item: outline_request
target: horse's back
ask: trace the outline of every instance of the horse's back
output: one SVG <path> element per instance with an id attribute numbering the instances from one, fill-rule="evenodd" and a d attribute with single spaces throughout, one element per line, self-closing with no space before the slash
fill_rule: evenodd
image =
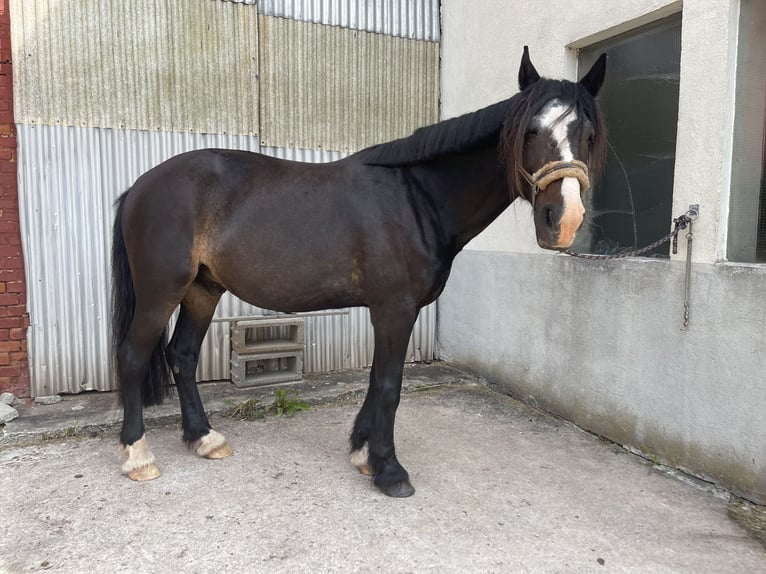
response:
<path id="1" fill-rule="evenodd" d="M 298 227 L 302 219 L 309 216 L 344 190 L 336 183 L 349 179 L 338 172 L 345 170 L 341 164 L 311 164 L 284 160 L 257 153 L 240 150 L 204 149 L 179 154 L 156 166 L 139 177 L 125 196 L 125 227 L 138 226 L 162 235 L 179 234 L 185 229 L 188 233 L 226 235 L 240 225 L 245 233 L 247 227 L 257 226 Z"/>
<path id="2" fill-rule="evenodd" d="M 163 265 L 180 266 L 192 273 L 202 265 L 214 281 L 241 298 L 258 306 L 287 311 L 366 305 L 377 295 L 386 297 L 389 290 L 404 289 L 404 283 L 411 280 L 414 271 L 428 266 L 414 259 L 420 250 L 415 242 L 422 231 L 415 222 L 397 170 L 365 166 L 352 158 L 327 164 L 314 164 L 288 161 L 251 152 L 209 149 L 185 153 L 164 162 L 138 179 L 130 193 L 131 211 L 144 239 L 143 250 L 164 246 Z"/>

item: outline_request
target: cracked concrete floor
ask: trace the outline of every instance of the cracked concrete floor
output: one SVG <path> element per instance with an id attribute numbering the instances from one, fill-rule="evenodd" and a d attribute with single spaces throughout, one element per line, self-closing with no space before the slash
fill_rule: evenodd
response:
<path id="1" fill-rule="evenodd" d="M 181 442 L 179 428 L 149 427 L 147 437 L 164 475 L 156 481 L 138 484 L 120 476 L 116 453 L 117 433 L 24 446 L 10 446 L 0 451 L 0 572 L 150 573 L 269 572 L 526 572 L 747 573 L 766 570 L 766 548 L 728 515 L 726 501 L 655 470 L 650 464 L 569 425 L 478 385 L 463 384 L 404 394 L 397 418 L 397 451 L 418 492 L 404 501 L 384 497 L 348 463 L 347 436 L 360 403 L 322 405 L 293 416 L 251 422 L 218 417 L 212 423 L 227 436 L 236 453 L 228 459 L 211 461 L 197 458 Z"/>

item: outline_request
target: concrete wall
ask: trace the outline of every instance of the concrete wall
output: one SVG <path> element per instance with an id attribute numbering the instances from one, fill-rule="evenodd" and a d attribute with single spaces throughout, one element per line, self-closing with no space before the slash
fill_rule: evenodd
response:
<path id="1" fill-rule="evenodd" d="M 543 251 L 536 246 L 529 204 L 517 202 L 460 254 L 439 305 L 439 349 L 443 360 L 467 367 L 530 402 L 558 414 L 591 431 L 641 451 L 655 459 L 697 474 L 758 502 L 766 503 L 766 366 L 765 310 L 766 266 L 725 263 L 736 60 L 738 0 L 686 0 L 683 4 L 681 75 L 673 214 L 683 213 L 690 203 L 700 203 L 703 216 L 695 223 L 690 327 L 682 332 L 685 241 L 679 241 L 679 254 L 669 261 L 641 259 L 603 263 L 581 261 Z M 529 45 L 533 62 L 544 76 L 576 79 L 576 49 L 681 10 L 681 3 L 653 0 L 581 1 L 575 10 L 564 0 L 535 3 L 535 11 L 521 0 L 482 2 L 480 11 L 470 0 L 444 0 L 442 8 L 442 106 L 444 118 L 468 111 L 514 94 L 522 45 Z"/>

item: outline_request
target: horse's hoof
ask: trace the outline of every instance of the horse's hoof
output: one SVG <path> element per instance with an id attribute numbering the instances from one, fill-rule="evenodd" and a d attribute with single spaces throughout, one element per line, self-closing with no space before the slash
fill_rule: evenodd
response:
<path id="1" fill-rule="evenodd" d="M 197 455 L 210 459 L 219 459 L 228 457 L 232 454 L 232 450 L 228 444 L 224 436 L 216 431 L 211 429 L 208 433 L 199 439 L 194 443 L 193 447 Z"/>
<path id="2" fill-rule="evenodd" d="M 161 476 L 161 473 L 158 467 L 154 464 L 150 464 L 133 470 L 125 474 L 132 480 L 141 482 L 153 480 Z"/>
<path id="3" fill-rule="evenodd" d="M 156 465 L 154 456 L 148 446 L 145 436 L 143 436 L 132 444 L 127 446 L 120 444 L 118 448 L 121 457 L 126 458 L 121 467 L 122 472 L 132 480 L 137 481 L 148 481 L 158 478 L 161 474 L 159 469 Z"/>
<path id="4" fill-rule="evenodd" d="M 367 464 L 362 464 L 357 467 L 360 473 L 367 476 L 371 476 L 373 474 L 370 468 Z"/>
<path id="5" fill-rule="evenodd" d="M 233 450 L 231 448 L 228 443 L 224 443 L 224 444 L 220 446 L 215 448 L 205 455 L 206 458 L 211 459 L 220 459 L 225 458 L 233 454 Z"/>
<path id="6" fill-rule="evenodd" d="M 411 496 L 415 493 L 415 489 L 407 478 L 389 486 L 377 486 L 385 495 L 396 498 L 405 498 Z"/>

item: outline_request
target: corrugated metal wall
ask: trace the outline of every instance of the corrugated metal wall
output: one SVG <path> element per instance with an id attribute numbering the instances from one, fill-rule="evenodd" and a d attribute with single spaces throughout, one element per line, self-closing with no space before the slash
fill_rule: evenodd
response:
<path id="1" fill-rule="evenodd" d="M 105 2 L 101 0 L 11 0 L 12 40 L 14 51 L 14 112 L 17 123 L 251 135 L 258 133 L 258 49 L 257 11 L 255 7 L 210 0 L 132 0 L 128 2 Z"/>
<path id="2" fill-rule="evenodd" d="M 103 3 L 98 0 L 11 0 L 15 103 L 19 148 L 19 183 L 30 317 L 29 344 L 34 396 L 113 387 L 109 369 L 109 258 L 113 200 L 145 170 L 180 152 L 207 147 L 239 148 L 302 161 L 331 161 L 368 144 L 397 137 L 438 119 L 438 44 L 430 40 L 438 37 L 438 2 L 380 0 L 367 2 L 354 11 L 350 2 L 244 2 L 217 0 L 134 0 L 130 3 Z M 372 358 L 372 333 L 367 309 L 351 309 L 339 314 L 307 318 L 305 370 L 309 372 L 368 366 Z M 268 313 L 225 295 L 203 346 L 199 372 L 201 380 L 229 378 L 229 317 Z M 422 312 L 408 351 L 408 360 L 429 360 L 434 352 L 435 306 Z"/>
<path id="3" fill-rule="evenodd" d="M 261 0 L 259 9 L 262 14 L 328 25 L 372 32 L 406 38 L 438 42 L 440 37 L 440 0 L 417 0 L 413 1 L 391 0 Z"/>
<path id="4" fill-rule="evenodd" d="M 438 82 L 422 80 L 438 77 L 438 44 L 273 17 L 264 16 L 258 21 L 262 51 L 260 77 L 261 85 L 261 143 L 267 146 L 329 149 L 347 152 L 408 135 L 413 128 L 431 123 L 438 117 Z"/>

